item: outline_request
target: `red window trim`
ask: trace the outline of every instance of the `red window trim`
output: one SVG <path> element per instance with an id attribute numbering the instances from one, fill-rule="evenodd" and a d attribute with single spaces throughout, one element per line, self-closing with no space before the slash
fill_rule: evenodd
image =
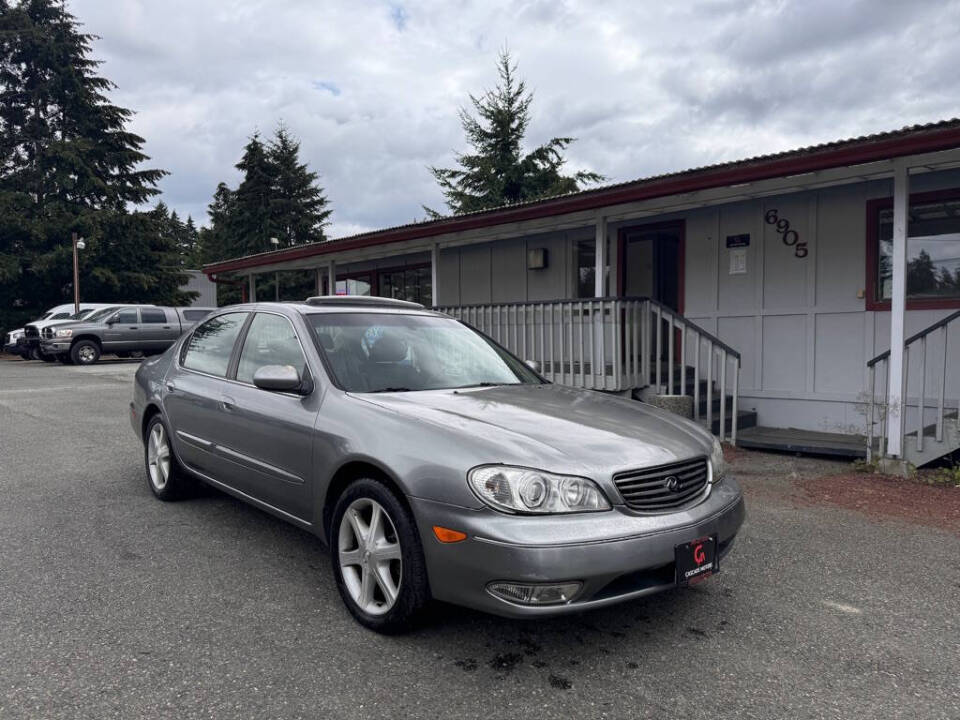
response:
<path id="1" fill-rule="evenodd" d="M 865 287 L 866 311 L 889 311 L 891 307 L 891 300 L 877 300 L 878 243 L 878 217 L 881 210 L 893 208 L 893 197 L 887 197 L 868 201 L 866 205 L 866 278 Z M 907 299 L 906 310 L 939 309 L 960 309 L 960 298 L 936 299 Z M 908 204 L 915 204 L 960 199 L 960 188 L 910 194 Z"/>

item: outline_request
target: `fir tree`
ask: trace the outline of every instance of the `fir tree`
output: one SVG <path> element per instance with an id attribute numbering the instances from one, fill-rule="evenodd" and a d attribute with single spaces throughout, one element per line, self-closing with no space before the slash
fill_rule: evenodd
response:
<path id="1" fill-rule="evenodd" d="M 0 282 L 0 325 L 9 326 L 53 304 L 72 298 L 71 232 L 87 237 L 89 251 L 81 254 L 83 273 L 117 277 L 124 272 L 124 257 L 137 254 L 137 248 L 126 248 L 111 255 L 93 252 L 100 239 L 127 215 L 127 207 L 144 203 L 157 193 L 156 182 L 165 174 L 162 170 L 141 168 L 147 157 L 142 151 L 143 139 L 125 129 L 132 113 L 111 103 L 106 94 L 115 86 L 98 73 L 99 62 L 90 58 L 94 37 L 82 32 L 77 21 L 58 0 L 26 0 L 16 5 L 0 0 Z M 160 274 L 153 286 L 175 285 L 181 276 L 174 266 L 139 265 L 137 272 Z M 139 231 L 129 238 L 111 237 L 111 246 L 147 241 Z M 114 297 L 96 296 L 88 285 L 80 285 L 85 299 L 110 300 Z M 151 302 L 162 298 L 143 295 L 141 299 Z M 150 254 L 142 259 L 148 263 L 158 257 Z"/>
<path id="2" fill-rule="evenodd" d="M 276 174 L 276 170 L 258 133 L 254 133 L 245 147 L 242 159 L 236 166 L 245 176 L 234 194 L 229 225 L 235 255 L 248 255 L 271 250 L 270 237 L 276 237 L 279 231 L 273 220 L 273 202 Z"/>
<path id="3" fill-rule="evenodd" d="M 324 239 L 324 228 L 332 211 L 328 207 L 328 201 L 324 195 L 323 188 L 319 186 L 317 173 L 311 171 L 299 159 L 300 144 L 281 123 L 268 147 L 268 158 L 274 167 L 274 189 L 271 200 L 271 213 L 281 246 L 288 246 L 309 242 L 316 242 Z"/>
<path id="4" fill-rule="evenodd" d="M 525 154 L 522 145 L 530 122 L 530 107 L 533 99 L 524 82 L 516 77 L 516 65 L 512 63 L 509 53 L 505 51 L 500 54 L 498 65 L 500 84 L 480 97 L 469 96 L 476 118 L 464 107 L 459 112 L 461 123 L 472 152 L 456 155 L 459 168 L 444 168 L 430 167 L 430 171 L 442 189 L 448 207 L 453 214 L 460 214 L 577 191 L 585 184 L 600 182 L 604 177 L 594 172 L 580 171 L 572 175 L 562 175 L 564 162 L 563 152 L 575 139 L 570 137 L 557 137 Z M 424 207 L 430 217 L 439 217 L 440 213 Z"/>

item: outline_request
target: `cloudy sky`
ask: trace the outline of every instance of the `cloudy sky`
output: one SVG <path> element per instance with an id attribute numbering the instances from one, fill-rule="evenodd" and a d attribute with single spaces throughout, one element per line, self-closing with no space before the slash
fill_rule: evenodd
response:
<path id="1" fill-rule="evenodd" d="M 90 32 L 100 36 L 94 55 L 104 61 L 103 73 L 118 85 L 113 101 L 137 112 L 132 129 L 145 137 L 152 164 L 172 173 L 161 184 L 167 204 L 204 222 L 207 205 L 218 182 L 238 183 L 235 165 L 247 137 L 256 129 L 269 134 L 281 118 L 301 140 L 303 156 L 319 174 L 334 208 L 331 237 L 423 219 L 422 203 L 441 209 L 443 202 L 426 166 L 451 164 L 454 152 L 465 148 L 456 112 L 471 94 L 494 86 L 497 50 L 508 45 L 535 95 L 529 145 L 563 134 L 579 138 L 567 154 L 571 168 L 597 170 L 614 182 L 960 115 L 960 3 L 928 0 L 713 0 L 702 2 L 647 0 L 180 0 L 69 0 L 69 7 Z"/>

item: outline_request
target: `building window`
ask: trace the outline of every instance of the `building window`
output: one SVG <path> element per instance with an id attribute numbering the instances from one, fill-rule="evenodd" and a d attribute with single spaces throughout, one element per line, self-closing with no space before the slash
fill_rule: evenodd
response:
<path id="1" fill-rule="evenodd" d="M 907 299 L 916 301 L 960 300 L 960 196 L 958 198 L 928 202 L 911 199 L 908 217 L 907 266 Z M 888 202 L 877 209 L 876 224 L 877 261 L 875 269 L 875 285 L 874 300 L 878 302 L 890 301 L 892 294 L 893 211 Z"/>
<path id="2" fill-rule="evenodd" d="M 337 278 L 335 293 L 337 295 L 358 295 L 367 296 L 372 294 L 371 274 L 367 274 L 345 277 L 341 276 Z"/>
<path id="3" fill-rule="evenodd" d="M 420 303 L 428 307 L 432 305 L 432 271 L 430 266 L 418 266 L 416 267 L 399 268 L 380 271 L 378 294 L 383 297 L 405 300 Z"/>
<path id="4" fill-rule="evenodd" d="M 576 242 L 576 270 L 577 298 L 595 297 L 596 251 L 596 244 L 594 240 Z"/>

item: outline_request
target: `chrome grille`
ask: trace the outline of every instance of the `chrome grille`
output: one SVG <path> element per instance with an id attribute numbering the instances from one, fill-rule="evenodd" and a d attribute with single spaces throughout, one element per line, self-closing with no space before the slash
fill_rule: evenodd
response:
<path id="1" fill-rule="evenodd" d="M 659 512 L 679 508 L 697 499 L 701 496 L 708 481 L 709 471 L 707 459 L 703 457 L 655 467 L 626 471 L 614 475 L 614 481 L 628 507 L 635 510 L 649 512 Z M 670 489 L 671 478 L 675 478 L 676 489 Z"/>

